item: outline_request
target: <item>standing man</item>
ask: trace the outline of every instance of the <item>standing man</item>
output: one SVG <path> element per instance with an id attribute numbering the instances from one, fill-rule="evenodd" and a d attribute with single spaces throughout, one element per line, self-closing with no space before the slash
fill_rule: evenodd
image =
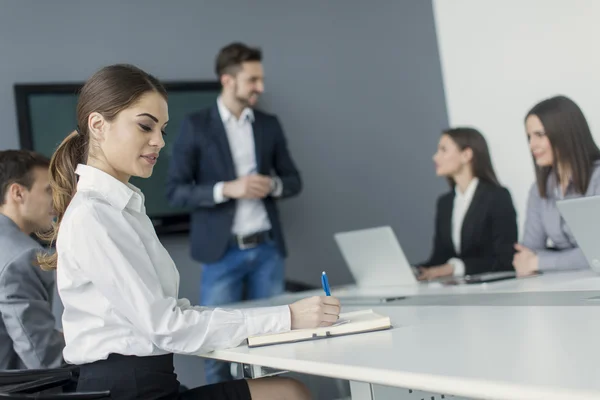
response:
<path id="1" fill-rule="evenodd" d="M 53 219 L 52 210 L 52 195 L 48 172 L 49 160 L 42 156 L 28 151 L 18 150 L 0 151 L 0 364 L 0 370 L 11 369 L 35 369 L 57 367 L 63 363 L 62 352 L 65 345 L 63 334 L 55 329 L 55 321 L 52 311 L 51 302 L 54 286 L 54 273 L 47 271 L 43 271 L 35 265 L 37 253 L 44 249 L 30 236 L 33 232 L 47 230 L 51 225 Z"/>
<path id="2" fill-rule="evenodd" d="M 283 131 L 277 117 L 253 109 L 264 89 L 264 81 L 261 50 L 238 43 L 232 43 L 221 49 L 216 60 L 216 72 L 222 86 L 221 94 L 213 106 L 190 115 L 184 120 L 181 132 L 175 144 L 167 184 L 167 195 L 172 205 L 192 208 L 191 231 L 191 256 L 202 264 L 202 279 L 200 291 L 200 305 L 215 306 L 243 300 L 243 293 L 247 293 L 247 299 L 259 299 L 278 295 L 284 291 L 284 258 L 287 253 L 275 200 L 297 195 L 302 189 L 301 178 L 289 153 Z M 206 376 L 208 384 L 232 379 L 227 364 L 206 360 Z"/>

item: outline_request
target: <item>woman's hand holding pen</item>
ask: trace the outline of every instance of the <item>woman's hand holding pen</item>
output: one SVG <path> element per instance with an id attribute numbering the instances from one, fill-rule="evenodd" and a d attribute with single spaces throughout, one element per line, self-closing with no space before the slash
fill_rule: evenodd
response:
<path id="1" fill-rule="evenodd" d="M 291 329 L 301 329 L 314 328 L 322 326 L 330 326 L 338 321 L 340 312 L 340 303 L 337 298 L 330 296 L 315 296 L 301 300 L 289 305 L 291 316 Z"/>

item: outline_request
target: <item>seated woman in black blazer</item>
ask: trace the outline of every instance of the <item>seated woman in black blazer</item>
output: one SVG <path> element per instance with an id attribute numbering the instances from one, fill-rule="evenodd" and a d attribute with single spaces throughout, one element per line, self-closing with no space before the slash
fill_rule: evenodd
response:
<path id="1" fill-rule="evenodd" d="M 419 279 L 428 280 L 446 276 L 460 276 L 477 274 L 487 272 L 513 270 L 512 261 L 514 253 L 514 244 L 518 241 L 516 214 L 509 191 L 500 185 L 495 175 L 486 141 L 479 131 L 471 128 L 457 128 L 443 132 L 434 159 L 437 175 L 446 177 L 452 190 L 438 198 L 433 249 L 430 259 L 419 267 Z"/>

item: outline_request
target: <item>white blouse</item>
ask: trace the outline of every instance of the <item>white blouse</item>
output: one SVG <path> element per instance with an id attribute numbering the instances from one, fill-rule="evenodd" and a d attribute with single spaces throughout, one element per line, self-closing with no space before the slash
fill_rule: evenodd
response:
<path id="1" fill-rule="evenodd" d="M 452 222 L 452 240 L 456 254 L 460 256 L 461 252 L 461 236 L 464 219 L 469 209 L 479 182 L 479 178 L 473 178 L 463 194 L 457 186 L 455 188 L 455 195 L 453 203 Z M 463 276 L 465 272 L 465 263 L 459 258 L 452 258 L 447 262 L 454 267 L 454 276 Z"/>
<path id="2" fill-rule="evenodd" d="M 157 237 L 153 225 L 145 212 L 144 197 L 140 190 L 130 184 L 124 184 L 108 174 L 96 168 L 79 164 L 75 172 L 80 176 L 76 193 L 67 209 L 61 224 L 56 244 L 58 256 L 57 287 L 64 306 L 63 327 L 66 344 L 63 354 L 66 361 L 73 364 L 82 364 L 107 358 L 110 353 L 141 356 L 159 355 L 168 353 L 197 354 L 221 348 L 235 347 L 251 335 L 286 331 L 290 329 L 290 312 L 288 306 L 238 310 L 212 309 L 191 305 L 187 299 L 178 299 L 179 274 L 173 261 Z"/>

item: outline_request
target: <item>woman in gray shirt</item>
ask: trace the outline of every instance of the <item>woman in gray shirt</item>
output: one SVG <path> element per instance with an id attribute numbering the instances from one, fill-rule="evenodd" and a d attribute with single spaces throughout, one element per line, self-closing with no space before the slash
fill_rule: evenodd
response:
<path id="1" fill-rule="evenodd" d="M 555 202 L 564 199 L 600 195 L 600 151 L 593 139 L 587 122 L 580 108 L 570 99 L 564 96 L 557 96 L 543 101 L 534 106 L 527 115 L 525 121 L 527 135 L 534 162 L 537 182 L 531 188 L 528 200 L 524 235 L 522 244 L 517 244 L 513 264 L 519 276 L 530 275 L 541 271 L 570 270 L 589 268 L 588 264 L 569 229 L 559 213 Z"/>

